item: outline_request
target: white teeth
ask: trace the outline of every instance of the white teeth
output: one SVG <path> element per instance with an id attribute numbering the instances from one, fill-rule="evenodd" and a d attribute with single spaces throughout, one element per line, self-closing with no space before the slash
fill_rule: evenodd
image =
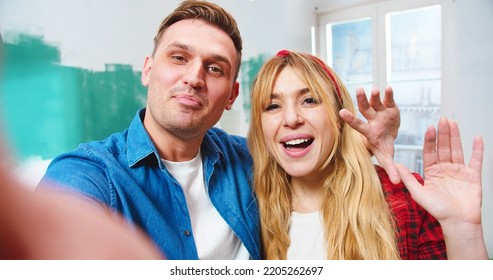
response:
<path id="1" fill-rule="evenodd" d="M 308 139 L 295 139 L 285 142 L 286 145 L 297 145 L 302 143 L 307 142 L 310 140 Z"/>

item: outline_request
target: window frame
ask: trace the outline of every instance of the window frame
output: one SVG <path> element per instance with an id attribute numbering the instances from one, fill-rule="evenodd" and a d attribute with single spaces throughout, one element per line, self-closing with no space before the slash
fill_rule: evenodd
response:
<path id="1" fill-rule="evenodd" d="M 330 55 L 329 48 L 327 44 L 327 25 L 333 23 L 339 23 L 350 22 L 361 19 L 368 18 L 372 20 L 372 28 L 371 32 L 372 40 L 372 70 L 373 86 L 381 89 L 381 92 L 387 84 L 388 62 L 389 56 L 386 32 L 388 32 L 386 24 L 387 14 L 397 12 L 439 5 L 441 6 L 441 21 L 442 26 L 441 59 L 442 66 L 441 73 L 441 80 L 440 107 L 442 114 L 449 116 L 454 119 L 452 108 L 453 103 L 455 74 L 456 62 L 455 38 L 454 23 L 455 13 L 453 0 L 427 0 L 405 1 L 392 0 L 366 4 L 364 4 L 331 10 L 321 11 L 317 12 L 317 18 L 318 38 L 315 39 L 316 45 L 315 50 L 315 54 L 326 60 L 330 66 L 332 58 L 327 57 Z M 416 149 L 416 147 L 401 147 L 396 144 L 396 152 L 400 149 Z"/>
<path id="2" fill-rule="evenodd" d="M 450 86 L 454 80 L 455 58 L 455 37 L 453 25 L 454 9 L 453 0 L 427 0 L 405 1 L 393 0 L 355 6 L 342 9 L 321 11 L 317 12 L 317 38 L 315 38 L 316 46 L 314 49 L 315 54 L 329 61 L 328 56 L 326 25 L 330 23 L 335 23 L 348 22 L 364 18 L 370 18 L 372 21 L 372 38 L 373 46 L 372 51 L 373 71 L 372 73 L 374 85 L 380 88 L 386 87 L 387 69 L 387 57 L 386 27 L 385 22 L 387 13 L 403 11 L 437 5 L 442 5 L 442 93 L 453 93 L 454 88 Z M 449 106 L 443 104 L 449 104 L 450 98 L 454 94 L 447 94 L 447 99 L 441 94 L 442 109 L 446 112 Z"/>

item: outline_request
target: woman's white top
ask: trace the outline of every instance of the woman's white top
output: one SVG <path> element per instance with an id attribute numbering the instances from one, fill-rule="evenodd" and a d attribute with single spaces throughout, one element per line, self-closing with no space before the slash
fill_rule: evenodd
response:
<path id="1" fill-rule="evenodd" d="M 202 158 L 199 151 L 197 156 L 190 161 L 184 162 L 173 162 L 162 159 L 162 161 L 168 170 L 178 182 L 182 188 L 186 199 L 192 226 L 193 236 L 196 246 L 199 259 L 249 259 L 250 255 L 245 247 L 213 205 L 210 199 L 205 186 L 202 163 Z"/>
<path id="2" fill-rule="evenodd" d="M 324 232 L 322 226 L 322 222 L 320 212 L 307 213 L 302 213 L 292 212 L 289 233 L 291 244 L 286 255 L 288 260 L 319 260 L 326 259 L 326 241 L 324 237 Z"/>

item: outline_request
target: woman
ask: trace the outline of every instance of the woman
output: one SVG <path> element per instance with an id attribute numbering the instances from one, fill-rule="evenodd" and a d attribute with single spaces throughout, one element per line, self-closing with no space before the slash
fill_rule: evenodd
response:
<path id="1" fill-rule="evenodd" d="M 438 221 L 415 202 L 403 184 L 394 185 L 381 167 L 375 166 L 360 134 L 348 126 L 338 115 L 343 108 L 354 114 L 355 109 L 347 90 L 334 72 L 315 56 L 282 50 L 262 67 L 253 86 L 252 97 L 252 115 L 248 142 L 254 161 L 254 185 L 261 215 L 262 241 L 265 259 L 446 259 L 447 255 L 442 230 Z M 419 175 L 413 175 L 422 183 Z"/>

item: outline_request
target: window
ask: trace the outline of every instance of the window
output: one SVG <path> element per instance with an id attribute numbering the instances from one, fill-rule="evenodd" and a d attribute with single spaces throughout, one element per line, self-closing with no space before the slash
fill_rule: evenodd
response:
<path id="1" fill-rule="evenodd" d="M 444 1 L 390 1 L 381 3 L 319 14 L 320 53 L 340 76 L 354 99 L 356 88 L 363 87 L 368 95 L 374 85 L 382 90 L 388 83 L 394 88 L 394 97 L 401 111 L 401 125 L 396 143 L 395 161 L 406 165 L 410 169 L 423 174 L 422 165 L 422 147 L 425 131 L 431 125 L 436 125 L 441 114 L 443 84 L 446 77 L 442 61 L 444 54 L 443 17 L 442 13 Z"/>
<path id="2" fill-rule="evenodd" d="M 334 70 L 344 82 L 350 93 L 354 93 L 357 87 L 362 87 L 366 90 L 371 90 L 373 82 L 372 71 L 372 48 L 371 25 L 371 19 L 367 18 L 348 22 L 330 24 L 327 26 L 328 50 L 327 63 L 333 66 Z"/>

